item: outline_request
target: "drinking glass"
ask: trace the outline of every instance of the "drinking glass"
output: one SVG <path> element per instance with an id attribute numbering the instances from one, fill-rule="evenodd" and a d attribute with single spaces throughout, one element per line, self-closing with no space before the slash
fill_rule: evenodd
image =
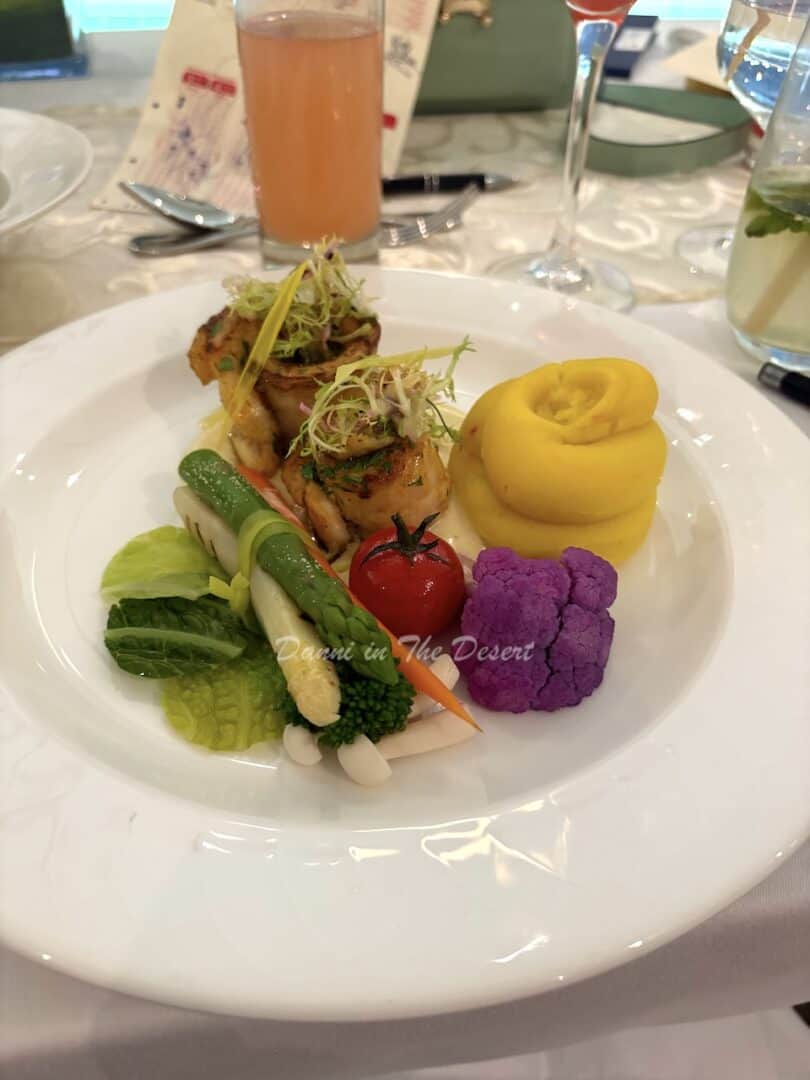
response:
<path id="1" fill-rule="evenodd" d="M 616 310 L 629 310 L 635 299 L 631 283 L 623 271 L 605 262 L 583 258 L 576 252 L 575 233 L 578 194 L 585 166 L 592 109 L 609 49 L 634 0 L 565 0 L 575 27 L 577 62 L 574 86 L 569 115 L 560 209 L 549 250 L 503 259 L 492 266 L 489 271 L 497 276 L 534 283 L 539 286 L 582 298 Z"/>
<path id="2" fill-rule="evenodd" d="M 762 130 L 766 130 L 786 73 L 810 12 L 810 0 L 732 0 L 717 43 L 718 67 L 731 92 L 750 114 Z M 705 272 L 722 276 L 726 270 L 734 232 L 733 223 L 690 229 L 679 238 L 677 252 L 692 265 Z"/>
<path id="3" fill-rule="evenodd" d="M 732 248 L 727 281 L 727 307 L 729 319 L 741 344 L 760 361 L 772 360 L 783 366 L 810 370 L 810 317 L 807 310 L 810 299 L 810 21 L 797 48 L 752 175 Z"/>
<path id="4" fill-rule="evenodd" d="M 732 0 L 717 45 L 718 67 L 731 92 L 765 131 L 777 101 L 787 71 L 810 12 L 810 0 Z"/>
<path id="5" fill-rule="evenodd" d="M 298 261 L 324 237 L 338 236 L 344 258 L 355 260 L 375 257 L 381 198 L 382 80 L 382 0 L 234 0 L 251 162 L 264 263 Z"/>

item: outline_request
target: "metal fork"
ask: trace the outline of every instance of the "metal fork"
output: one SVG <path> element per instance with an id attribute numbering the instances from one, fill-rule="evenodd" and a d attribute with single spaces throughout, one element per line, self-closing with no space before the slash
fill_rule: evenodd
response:
<path id="1" fill-rule="evenodd" d="M 388 248 L 398 248 L 413 244 L 458 227 L 461 223 L 463 214 L 480 193 L 475 184 L 471 184 L 452 200 L 434 212 L 403 223 L 384 223 L 380 225 L 379 237 L 381 246 Z M 257 223 L 245 222 L 217 230 L 210 230 L 198 233 L 180 232 L 135 236 L 128 243 L 129 251 L 140 256 L 168 256 L 223 245 L 230 241 L 257 232 Z"/>
<path id="2" fill-rule="evenodd" d="M 385 247 L 394 248 L 407 246 L 442 232 L 451 231 L 462 223 L 463 214 L 481 193 L 475 184 L 470 184 L 455 198 L 431 214 L 418 216 L 412 220 L 401 224 L 392 222 L 381 225 L 380 238 Z"/>

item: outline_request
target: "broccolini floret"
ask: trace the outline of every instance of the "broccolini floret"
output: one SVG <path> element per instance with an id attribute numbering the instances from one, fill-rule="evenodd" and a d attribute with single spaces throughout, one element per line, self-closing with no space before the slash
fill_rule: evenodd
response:
<path id="1" fill-rule="evenodd" d="M 359 675 L 346 661 L 336 663 L 340 682 L 341 701 L 338 720 L 326 727 L 319 728 L 309 724 L 299 714 L 290 721 L 307 727 L 318 737 L 321 746 L 335 748 L 353 741 L 357 735 L 364 734 L 375 744 L 385 735 L 403 730 L 406 725 L 415 694 L 414 689 L 404 676 L 398 672 L 396 682 L 391 685 Z"/>

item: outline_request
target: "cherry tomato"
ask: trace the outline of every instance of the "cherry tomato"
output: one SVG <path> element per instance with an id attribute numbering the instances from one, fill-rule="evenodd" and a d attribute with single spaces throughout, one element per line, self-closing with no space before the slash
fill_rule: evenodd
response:
<path id="1" fill-rule="evenodd" d="M 392 516 L 393 526 L 374 533 L 360 544 L 352 559 L 349 584 L 352 592 L 397 637 L 412 633 L 422 638 L 439 632 L 449 625 L 459 613 L 465 599 L 465 587 L 463 571 L 456 553 L 448 543 L 427 530 L 438 514 L 430 515 L 411 533 L 400 515 Z"/>

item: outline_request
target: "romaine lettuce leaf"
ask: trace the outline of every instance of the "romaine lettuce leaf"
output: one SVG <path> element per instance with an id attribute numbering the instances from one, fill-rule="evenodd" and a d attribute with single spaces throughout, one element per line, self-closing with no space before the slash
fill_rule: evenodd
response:
<path id="1" fill-rule="evenodd" d="M 227 580 L 227 576 L 220 566 L 185 529 L 173 526 L 163 526 L 138 535 L 131 540 L 113 556 L 102 575 L 101 592 L 104 603 L 112 604 L 124 598 L 147 599 L 162 597 L 181 597 L 192 600 L 209 593 L 209 577 Z"/>
<path id="2" fill-rule="evenodd" d="M 285 725 L 297 712 L 276 657 L 270 648 L 265 644 L 251 647 L 249 653 L 230 663 L 192 675 L 170 679 L 165 683 L 162 698 L 164 711 L 172 727 L 188 741 L 214 750 L 229 751 L 245 749 L 255 743 L 280 737 Z"/>
<path id="3" fill-rule="evenodd" d="M 119 667 L 131 674 L 153 678 L 166 678 L 189 674 L 223 664 L 242 655 L 250 640 L 240 619 L 232 613 L 226 602 L 212 597 L 203 597 L 195 600 L 173 597 L 151 599 L 124 599 L 110 609 L 104 641 Z"/>

